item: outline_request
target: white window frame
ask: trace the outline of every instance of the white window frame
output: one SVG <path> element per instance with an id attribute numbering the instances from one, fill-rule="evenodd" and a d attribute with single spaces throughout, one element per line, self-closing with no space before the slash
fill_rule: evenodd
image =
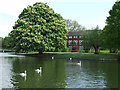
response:
<path id="1" fill-rule="evenodd" d="M 81 38 L 81 36 L 78 37 Z"/>
<path id="2" fill-rule="evenodd" d="M 73 38 L 78 38 L 78 36 L 73 36 Z"/>
<path id="3" fill-rule="evenodd" d="M 70 38 L 72 38 L 72 36 L 67 37 Z"/>
<path id="4" fill-rule="evenodd" d="M 79 40 L 79 45 L 82 45 L 83 40 Z"/>
<path id="5" fill-rule="evenodd" d="M 72 40 L 69 40 L 68 43 L 68 45 L 72 45 Z"/>
<path id="6" fill-rule="evenodd" d="M 78 45 L 78 40 L 73 40 L 73 45 L 76 46 Z"/>

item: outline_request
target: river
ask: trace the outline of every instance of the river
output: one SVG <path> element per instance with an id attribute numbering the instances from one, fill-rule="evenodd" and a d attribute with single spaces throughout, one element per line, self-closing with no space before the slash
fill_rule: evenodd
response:
<path id="1" fill-rule="evenodd" d="M 81 66 L 76 64 L 80 61 L 80 60 L 72 60 L 66 59 L 68 60 L 56 59 L 54 55 L 54 59 L 53 59 L 46 57 L 34 57 L 18 55 L 14 55 L 14 53 L 0 53 L 0 89 L 3 88 L 118 88 L 118 67 L 120 64 L 116 61 L 89 61 L 81 60 L 81 61 Z M 24 72 L 26 70 L 27 72 L 25 77 L 20 76 L 19 74 Z M 42 72 L 38 73 L 34 70 L 41 68 L 39 67 L 42 67 Z"/>

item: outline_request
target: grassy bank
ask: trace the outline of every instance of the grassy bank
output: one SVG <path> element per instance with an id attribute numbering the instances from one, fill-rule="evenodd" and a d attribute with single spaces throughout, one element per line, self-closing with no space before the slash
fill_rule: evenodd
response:
<path id="1" fill-rule="evenodd" d="M 17 53 L 21 55 L 37 56 L 49 57 L 54 56 L 56 58 L 67 59 L 71 58 L 76 59 L 80 59 L 83 60 L 81 59 L 86 60 L 118 60 L 118 54 L 103 53 L 97 54 L 90 53 L 86 53 L 72 52 L 44 52 L 44 53 L 40 55 L 40 54 L 37 53 L 39 52 L 30 52 L 26 53 Z"/>
<path id="2" fill-rule="evenodd" d="M 99 54 L 88 53 L 84 53 L 70 52 L 66 53 L 60 52 L 62 53 L 55 52 L 53 53 L 47 52 L 45 53 L 49 53 L 55 56 L 60 57 L 66 58 L 70 58 L 70 57 L 75 59 L 79 59 L 92 60 L 117 60 L 118 56 L 117 54 L 107 54 L 103 53 Z"/>

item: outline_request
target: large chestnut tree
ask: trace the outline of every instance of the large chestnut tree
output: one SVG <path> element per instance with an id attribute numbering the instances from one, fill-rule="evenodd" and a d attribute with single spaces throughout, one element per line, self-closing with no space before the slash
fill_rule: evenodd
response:
<path id="1" fill-rule="evenodd" d="M 67 34 L 68 32 L 65 26 L 65 22 L 63 18 L 60 14 L 53 12 L 55 11 L 51 8 L 45 3 L 38 2 L 34 4 L 32 5 L 34 6 L 29 6 L 23 10 L 19 16 L 17 22 L 16 20 L 14 27 L 13 25 L 13 29 L 9 34 L 10 38 L 11 36 L 12 41 L 12 45 L 17 52 L 21 51 L 22 50 L 27 51 L 31 50 L 38 51 L 40 53 L 41 53 L 45 51 L 62 51 L 66 49 L 67 48 L 66 44 Z"/>

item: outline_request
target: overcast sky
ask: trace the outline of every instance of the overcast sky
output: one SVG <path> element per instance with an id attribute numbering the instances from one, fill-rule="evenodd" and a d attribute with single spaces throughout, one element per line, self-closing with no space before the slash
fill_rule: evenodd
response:
<path id="1" fill-rule="evenodd" d="M 91 27 L 96 27 L 97 25 L 102 29 L 105 25 L 106 17 L 109 16 L 109 11 L 117 0 L 1 0 L 0 3 L 0 37 L 4 37 L 8 35 L 8 34 L 12 29 L 12 27 L 17 19 L 18 19 L 18 16 L 22 11 L 25 8 L 29 5 L 33 5 L 36 2 L 46 2 L 55 12 L 60 14 L 66 19 L 76 20 L 80 25 L 84 26 L 88 29 L 93 28 Z"/>

